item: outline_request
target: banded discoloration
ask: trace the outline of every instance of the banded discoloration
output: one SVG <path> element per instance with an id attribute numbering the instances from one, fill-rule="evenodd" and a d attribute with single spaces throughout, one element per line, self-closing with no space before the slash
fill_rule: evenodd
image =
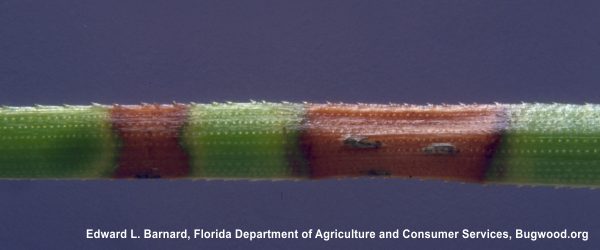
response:
<path id="1" fill-rule="evenodd" d="M 271 179 L 314 179 L 356 177 L 397 177 L 500 184 L 574 186 L 600 187 L 600 105 L 542 104 L 440 105 L 306 104 L 256 102 L 246 103 L 223 103 L 180 105 L 121 105 L 6 107 L 0 108 L 0 178 L 112 178 Z"/>
<path id="2" fill-rule="evenodd" d="M 186 177 L 189 173 L 189 155 L 181 146 L 179 142 L 180 131 L 187 118 L 187 105 L 132 105 L 130 106 L 114 106 L 110 112 L 113 128 L 124 143 L 119 151 L 118 163 L 113 178 L 179 178 Z"/>
<path id="3" fill-rule="evenodd" d="M 339 104 L 328 105 L 308 104 L 307 123 L 301 142 L 305 150 L 310 166 L 311 179 L 371 176 L 384 176 L 414 178 L 454 180 L 474 182 L 483 182 L 485 169 L 493 150 L 500 139 L 500 132 L 506 121 L 501 107 L 494 105 L 438 106 L 349 105 Z M 343 139 L 345 134 L 351 134 L 351 139 Z"/>

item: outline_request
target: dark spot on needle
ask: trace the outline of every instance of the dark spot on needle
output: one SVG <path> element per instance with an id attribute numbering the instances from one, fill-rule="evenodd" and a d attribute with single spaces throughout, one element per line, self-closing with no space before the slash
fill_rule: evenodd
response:
<path id="1" fill-rule="evenodd" d="M 358 137 L 350 136 L 344 140 L 343 144 L 348 147 L 358 149 L 365 149 L 378 148 L 382 145 L 380 141 L 372 141 L 362 137 Z"/>
<path id="2" fill-rule="evenodd" d="M 370 170 L 365 173 L 367 177 L 368 176 L 373 177 L 387 176 L 391 176 L 391 174 L 390 172 L 382 171 L 372 170 L 374 169 Z"/>
<path id="3" fill-rule="evenodd" d="M 461 152 L 452 144 L 448 143 L 447 143 L 434 143 L 424 148 L 423 152 L 427 154 L 453 154 Z"/>
<path id="4" fill-rule="evenodd" d="M 158 179 L 162 177 L 158 174 L 152 173 L 139 173 L 135 175 L 136 180 L 137 179 Z"/>

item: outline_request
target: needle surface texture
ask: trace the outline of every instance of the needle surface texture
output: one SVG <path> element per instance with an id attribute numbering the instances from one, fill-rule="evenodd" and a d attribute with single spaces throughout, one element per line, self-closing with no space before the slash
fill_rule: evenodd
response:
<path id="1" fill-rule="evenodd" d="M 399 177 L 483 183 L 596 187 L 600 185 L 600 105 L 582 105 L 560 104 L 427 105 L 333 104 L 251 102 L 247 103 L 215 103 L 209 104 L 60 106 L 4 107 L 0 110 L 0 178 L 21 179 L 65 178 L 86 179 L 112 178 L 271 179 L 312 179 L 362 177 Z"/>

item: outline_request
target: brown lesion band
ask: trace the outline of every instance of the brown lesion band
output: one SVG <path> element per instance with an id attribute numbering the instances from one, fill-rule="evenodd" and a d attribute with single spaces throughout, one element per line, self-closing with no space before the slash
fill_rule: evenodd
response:
<path id="1" fill-rule="evenodd" d="M 501 106 L 491 105 L 456 105 L 432 106 L 322 104 L 307 104 L 308 113 L 304 131 L 301 137 L 301 145 L 309 162 L 311 179 L 373 176 L 436 179 L 471 182 L 483 182 L 485 169 L 500 138 L 500 132 L 506 120 Z"/>
<path id="2" fill-rule="evenodd" d="M 112 178 L 182 178 L 189 174 L 189 155 L 180 145 L 178 139 L 180 131 L 187 117 L 187 105 L 157 105 L 114 105 L 110 112 L 113 127 L 123 143 L 120 149 L 116 169 Z"/>

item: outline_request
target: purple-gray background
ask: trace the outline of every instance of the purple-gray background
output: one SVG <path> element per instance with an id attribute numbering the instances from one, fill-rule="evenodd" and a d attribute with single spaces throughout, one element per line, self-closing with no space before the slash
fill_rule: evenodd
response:
<path id="1" fill-rule="evenodd" d="M 599 103 L 600 83 L 600 1 L 594 1 L 186 1 L 29 1 L 5 0 L 0 3 L 0 105 L 119 103 L 124 104 L 151 103 L 267 100 L 296 102 L 433 103 L 507 103 L 526 102 Z M 90 180 L 54 181 L 0 180 L 0 249 L 212 248 L 268 249 L 347 248 L 427 248 L 532 249 L 597 248 L 600 244 L 600 190 L 541 187 L 493 186 L 436 181 L 361 178 L 340 180 L 259 182 L 239 181 L 138 180 L 126 181 Z M 320 239 L 262 240 L 229 239 L 203 240 L 85 239 L 85 229 L 119 230 L 128 229 L 178 230 L 195 228 L 209 230 L 317 230 L 452 230 L 509 231 L 513 240 L 483 239 L 374 240 L 334 239 L 326 242 Z M 589 240 L 567 239 L 516 240 L 514 231 L 518 228 L 525 230 L 589 230 Z"/>

